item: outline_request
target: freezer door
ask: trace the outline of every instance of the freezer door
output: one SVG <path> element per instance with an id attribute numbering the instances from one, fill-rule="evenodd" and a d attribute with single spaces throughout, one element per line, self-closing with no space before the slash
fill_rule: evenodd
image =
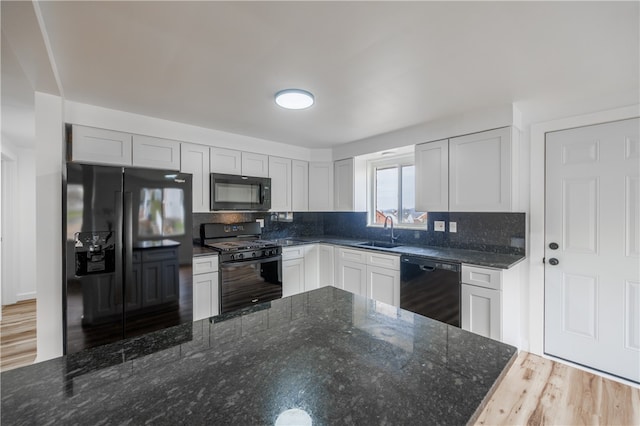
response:
<path id="1" fill-rule="evenodd" d="M 68 163 L 66 169 L 66 182 L 63 192 L 65 211 L 64 227 L 65 243 L 64 261 L 65 275 L 63 304 L 64 316 L 64 347 L 67 354 L 77 352 L 83 349 L 120 340 L 123 336 L 122 255 L 121 215 L 122 207 L 122 168 Z"/>
<path id="2" fill-rule="evenodd" d="M 193 247 L 192 224 L 191 175 L 169 171 L 149 169 L 128 169 L 124 170 L 124 189 L 123 216 L 125 337 L 131 337 L 187 322 L 193 321 L 192 298 L 192 272 L 191 267 Z"/>

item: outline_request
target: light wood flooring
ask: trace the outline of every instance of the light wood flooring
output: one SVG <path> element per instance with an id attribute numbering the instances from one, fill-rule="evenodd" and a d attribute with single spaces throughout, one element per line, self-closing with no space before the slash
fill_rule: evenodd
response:
<path id="1" fill-rule="evenodd" d="M 522 351 L 477 419 L 475 425 L 640 425 L 640 389 L 633 387 L 560 363 Z"/>
<path id="2" fill-rule="evenodd" d="M 476 425 L 640 425 L 640 389 L 622 384 L 600 376 L 522 351 L 477 418 Z M 33 363 L 36 355 L 36 306 L 35 299 L 4 307 L 0 324 L 0 369 L 4 371 Z"/>
<path id="3" fill-rule="evenodd" d="M 2 307 L 2 319 L 0 322 L 0 371 L 5 371 L 33 363 L 36 357 L 36 300 L 32 299 L 15 304 Z"/>

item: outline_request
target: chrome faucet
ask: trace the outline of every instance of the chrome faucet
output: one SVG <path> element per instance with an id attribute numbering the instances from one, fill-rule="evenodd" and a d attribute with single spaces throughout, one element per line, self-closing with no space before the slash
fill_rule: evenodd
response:
<path id="1" fill-rule="evenodd" d="M 390 216 L 386 216 L 385 219 L 383 228 L 386 229 L 387 229 L 387 221 L 391 222 L 390 223 L 390 239 L 391 243 L 395 243 L 395 241 L 399 238 L 396 236 L 394 236 L 393 228 L 394 230 L 393 223 L 393 218 Z"/>

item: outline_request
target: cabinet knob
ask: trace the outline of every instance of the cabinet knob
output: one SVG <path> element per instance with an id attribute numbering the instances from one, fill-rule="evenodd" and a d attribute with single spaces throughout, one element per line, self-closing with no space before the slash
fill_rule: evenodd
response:
<path id="1" fill-rule="evenodd" d="M 549 248 L 552 250 L 556 250 L 560 247 L 559 246 L 557 243 L 553 242 L 549 244 Z"/>
<path id="2" fill-rule="evenodd" d="M 559 263 L 558 259 L 554 258 L 550 258 L 549 260 L 549 264 L 553 266 L 555 266 L 559 264 Z"/>

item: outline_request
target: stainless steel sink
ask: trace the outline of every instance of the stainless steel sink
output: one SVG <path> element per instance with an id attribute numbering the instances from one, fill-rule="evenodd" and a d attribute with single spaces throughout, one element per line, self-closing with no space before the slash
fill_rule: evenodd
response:
<path id="1" fill-rule="evenodd" d="M 389 248 L 393 248 L 401 246 L 400 244 L 391 243 L 375 241 L 366 241 L 368 242 L 358 243 L 355 245 L 366 247 L 372 247 Z"/>

